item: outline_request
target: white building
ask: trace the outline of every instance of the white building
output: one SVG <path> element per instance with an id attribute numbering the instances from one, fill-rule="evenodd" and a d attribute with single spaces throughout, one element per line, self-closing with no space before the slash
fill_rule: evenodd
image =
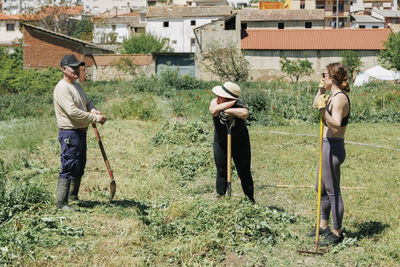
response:
<path id="1" fill-rule="evenodd" d="M 82 4 L 82 0 L 3 0 L 2 3 L 2 9 L 3 13 L 10 14 L 14 14 L 31 13 L 40 9 L 40 7 L 44 6 L 63 5 L 71 6 L 72 5 L 77 5 Z"/>
<path id="2" fill-rule="evenodd" d="M 195 52 L 195 36 L 193 30 L 195 28 L 209 23 L 214 20 L 216 20 L 231 14 L 231 10 L 229 6 L 197 6 L 195 7 L 191 6 L 154 6 L 149 8 L 146 17 L 147 23 L 146 32 L 158 37 L 169 40 L 169 43 L 174 52 Z"/>
<path id="3" fill-rule="evenodd" d="M 19 17 L 18 17 L 14 15 L 10 15 L 2 14 L 0 12 L 0 46 L 8 46 L 12 44 L 15 40 L 23 37 L 22 33 L 19 29 Z"/>
<path id="4" fill-rule="evenodd" d="M 147 0 L 82 0 L 82 4 L 84 7 L 85 14 L 86 13 L 97 15 L 101 14 L 108 11 L 112 11 L 118 14 L 130 13 L 130 9 L 142 9 L 147 7 Z"/>
<path id="5" fill-rule="evenodd" d="M 145 16 L 139 12 L 131 12 L 131 13 L 118 16 L 108 17 L 93 17 L 94 24 L 93 41 L 95 43 L 121 43 L 125 40 L 130 38 L 133 35 L 137 33 L 145 32 Z"/>
<path id="6" fill-rule="evenodd" d="M 384 21 L 367 15 L 351 15 L 351 24 L 350 28 L 360 28 L 360 29 L 364 28 L 368 29 L 377 28 L 384 28 Z"/>

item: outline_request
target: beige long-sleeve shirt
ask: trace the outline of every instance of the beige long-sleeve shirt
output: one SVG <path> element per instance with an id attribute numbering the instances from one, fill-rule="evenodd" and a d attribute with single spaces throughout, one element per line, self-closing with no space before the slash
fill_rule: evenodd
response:
<path id="1" fill-rule="evenodd" d="M 62 79 L 58 83 L 56 86 L 53 94 L 55 111 L 57 122 L 58 127 L 62 129 L 72 129 L 87 128 L 91 123 L 100 121 L 100 116 L 89 112 L 95 108 L 92 102 L 88 98 L 79 84 L 76 83 L 72 84 Z"/>

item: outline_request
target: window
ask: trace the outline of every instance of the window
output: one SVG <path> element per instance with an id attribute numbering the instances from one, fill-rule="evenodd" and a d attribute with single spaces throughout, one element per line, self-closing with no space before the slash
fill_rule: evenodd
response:
<path id="1" fill-rule="evenodd" d="M 191 44 L 191 46 L 195 46 L 195 38 L 191 38 L 190 42 Z"/>
<path id="2" fill-rule="evenodd" d="M 115 31 L 116 29 L 116 25 L 111 25 L 112 30 Z"/>
<path id="3" fill-rule="evenodd" d="M 316 4 L 316 9 L 325 9 L 325 1 L 317 1 Z"/>
<path id="4" fill-rule="evenodd" d="M 191 20 L 191 26 L 195 26 L 196 25 L 196 21 L 195 20 Z"/>
<path id="5" fill-rule="evenodd" d="M 372 26 L 372 28 L 376 29 L 380 27 L 378 26 Z"/>
<path id="6" fill-rule="evenodd" d="M 305 0 L 300 0 L 300 9 L 305 9 Z"/>
<path id="7" fill-rule="evenodd" d="M 284 23 L 283 22 L 279 22 L 278 25 L 278 29 L 284 29 Z"/>
<path id="8" fill-rule="evenodd" d="M 236 22 L 236 17 L 233 17 L 225 21 L 225 30 L 235 30 Z"/>
<path id="9" fill-rule="evenodd" d="M 163 23 L 163 27 L 169 27 L 169 21 L 164 21 Z"/>
<path id="10" fill-rule="evenodd" d="M 305 22 L 305 28 L 312 28 L 312 22 Z"/>
<path id="11" fill-rule="evenodd" d="M 6 27 L 7 27 L 7 31 L 14 31 L 15 29 L 15 24 L 7 24 Z"/>
<path id="12" fill-rule="evenodd" d="M 172 44 L 177 44 L 177 40 L 172 40 Z"/>
<path id="13" fill-rule="evenodd" d="M 361 29 L 365 29 L 367 27 L 364 25 L 359 25 L 360 30 Z"/>
<path id="14" fill-rule="evenodd" d="M 241 23 L 241 28 L 242 30 L 246 30 L 247 28 L 247 23 Z"/>

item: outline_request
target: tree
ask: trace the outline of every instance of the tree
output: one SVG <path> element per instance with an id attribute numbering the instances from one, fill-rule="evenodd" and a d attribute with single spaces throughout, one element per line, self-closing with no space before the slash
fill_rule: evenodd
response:
<path id="1" fill-rule="evenodd" d="M 290 78 L 292 82 L 296 81 L 296 83 L 299 81 L 300 77 L 307 76 L 311 75 L 314 72 L 312 67 L 312 63 L 308 60 L 307 59 L 303 60 L 299 59 L 295 60 L 291 60 L 287 59 L 284 55 L 284 57 L 282 57 L 280 61 L 281 65 L 281 71 L 285 72 Z"/>
<path id="2" fill-rule="evenodd" d="M 378 61 L 387 68 L 390 69 L 394 68 L 398 70 L 400 70 L 400 37 L 399 33 L 396 33 L 390 32 L 389 36 L 387 41 L 383 43 L 385 49 L 380 51 L 379 58 L 378 56 Z"/>
<path id="3" fill-rule="evenodd" d="M 148 33 L 141 33 L 133 36 L 129 39 L 123 41 L 122 46 L 122 53 L 129 54 L 147 54 L 155 52 L 171 52 L 172 48 L 169 45 L 168 39 L 162 39 L 156 36 L 154 36 Z"/>
<path id="4" fill-rule="evenodd" d="M 242 81 L 248 79 L 249 75 L 249 68 L 248 70 L 249 63 L 246 59 L 241 50 L 231 43 L 224 46 L 217 42 L 211 42 L 207 47 L 208 56 L 200 62 L 205 66 L 205 68 L 209 71 L 217 75 L 221 80 L 225 80 L 235 82 Z"/>
<path id="5" fill-rule="evenodd" d="M 342 63 L 345 67 L 347 71 L 348 75 L 348 81 L 353 82 L 356 75 L 360 70 L 360 68 L 363 64 L 357 52 L 350 50 L 346 50 L 348 51 L 343 51 L 339 53 L 342 58 Z"/>
<path id="6" fill-rule="evenodd" d="M 93 30 L 94 26 L 92 21 L 88 19 L 82 19 L 75 25 L 72 36 L 76 38 L 77 38 L 88 41 L 92 41 L 93 37 Z"/>

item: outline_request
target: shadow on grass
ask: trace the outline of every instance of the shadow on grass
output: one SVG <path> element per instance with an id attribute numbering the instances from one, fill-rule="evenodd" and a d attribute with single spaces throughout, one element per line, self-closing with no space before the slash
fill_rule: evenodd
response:
<path id="1" fill-rule="evenodd" d="M 99 201 L 81 201 L 79 205 L 79 207 L 86 208 L 93 208 L 97 206 L 117 207 L 128 208 L 136 207 L 140 214 L 142 215 L 146 215 L 148 214 L 147 210 L 151 207 L 141 202 L 136 201 L 132 199 L 124 199 L 120 200 L 113 200 L 111 204 L 106 201 L 103 202 Z"/>
<path id="2" fill-rule="evenodd" d="M 368 238 L 375 237 L 380 234 L 387 228 L 390 226 L 387 224 L 383 224 L 382 222 L 374 221 L 367 221 L 369 222 L 356 223 L 355 226 L 358 230 L 354 232 L 346 231 L 346 232 L 348 236 L 353 238 L 355 237 L 359 240 L 363 239 L 364 238 Z"/>

